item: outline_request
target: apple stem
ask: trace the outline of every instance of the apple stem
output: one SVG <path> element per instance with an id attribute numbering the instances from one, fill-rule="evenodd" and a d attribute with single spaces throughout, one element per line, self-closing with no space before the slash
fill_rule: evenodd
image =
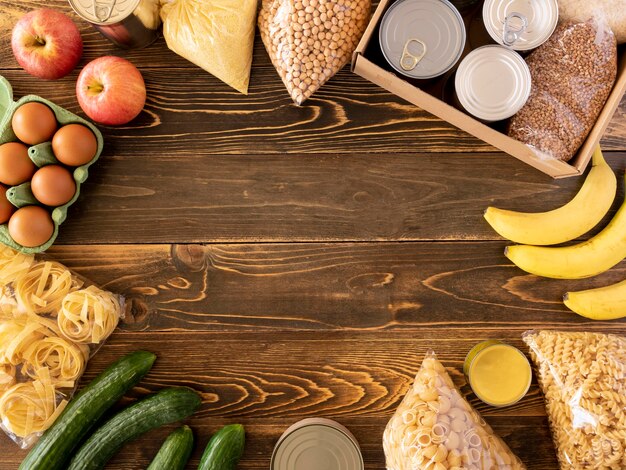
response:
<path id="1" fill-rule="evenodd" d="M 90 91 L 92 91 L 96 93 L 99 93 L 103 91 L 104 87 L 102 84 L 96 84 L 98 85 L 89 86 L 86 88 Z"/>
<path id="2" fill-rule="evenodd" d="M 45 39 L 39 36 L 35 36 L 35 41 L 42 46 L 45 46 L 46 44 L 46 43 Z"/>

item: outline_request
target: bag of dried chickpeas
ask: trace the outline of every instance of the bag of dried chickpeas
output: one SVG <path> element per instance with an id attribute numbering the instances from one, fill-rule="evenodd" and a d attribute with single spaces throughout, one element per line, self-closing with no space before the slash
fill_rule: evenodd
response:
<path id="1" fill-rule="evenodd" d="M 545 396 L 546 408 L 559 461 L 562 469 L 575 470 L 597 469 L 622 470 L 626 468 L 626 338 L 610 334 L 583 332 L 529 331 L 524 334 L 524 340 L 530 348 L 531 356 L 536 365 L 538 381 Z"/>
<path id="2" fill-rule="evenodd" d="M 51 426 L 70 400 L 89 359 L 112 333 L 123 315 L 124 299 L 120 296 L 98 288 L 57 262 L 37 259 L 32 255 L 22 254 L 0 244 L 0 428 L 22 448 L 29 448 L 47 428 Z"/>
<path id="3" fill-rule="evenodd" d="M 263 0 L 258 22 L 261 37 L 272 61 L 294 102 L 299 106 L 348 63 L 368 23 L 371 7 L 371 0 Z"/>
<path id="4" fill-rule="evenodd" d="M 236 90 L 244 94 L 248 93 L 258 1 L 256 0 L 161 0 L 161 17 L 163 21 L 163 35 L 169 49 L 205 70 Z"/>
<path id="5" fill-rule="evenodd" d="M 517 470 L 526 468 L 483 419 L 460 394 L 443 366 L 437 359 L 433 352 L 428 352 L 411 387 L 386 427 L 383 438 L 387 470 L 456 470 L 465 469 L 488 470 L 496 468 L 500 470 Z"/>

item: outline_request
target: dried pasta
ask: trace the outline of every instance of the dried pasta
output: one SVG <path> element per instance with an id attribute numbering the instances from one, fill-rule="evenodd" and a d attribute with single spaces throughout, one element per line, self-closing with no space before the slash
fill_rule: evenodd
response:
<path id="1" fill-rule="evenodd" d="M 38 379 L 38 371 L 45 368 L 49 371 L 51 382 L 58 388 L 73 388 L 77 379 L 81 376 L 89 356 L 89 348 L 84 345 L 77 345 L 57 336 L 51 336 L 38 341 L 34 342 L 25 350 L 22 358 L 24 363 L 22 369 L 22 373 L 34 379 Z"/>
<path id="2" fill-rule="evenodd" d="M 39 379 L 34 381 L 15 384 L 3 393 L 0 399 L 0 412 L 1 422 L 4 428 L 15 435 L 23 438 L 35 433 L 42 432 L 51 425 L 67 404 L 67 400 L 62 400 L 57 404 L 56 390 L 51 381 L 48 371 L 44 368 L 38 372 Z"/>
<path id="3" fill-rule="evenodd" d="M 73 283 L 72 277 L 70 271 L 59 263 L 46 261 L 38 262 L 31 266 L 28 272 L 16 280 L 14 287 L 19 306 L 27 312 L 38 314 L 48 313 L 54 316 L 60 307 L 65 296 L 69 293 Z"/>
<path id="4" fill-rule="evenodd" d="M 81 290 L 84 282 L 60 263 L 48 261 L 36 261 L 34 257 L 0 246 L 0 427 L 23 448 L 29 447 L 54 421 L 72 395 L 90 357 L 115 328 L 122 314 L 122 298 L 93 286 Z"/>
<path id="5" fill-rule="evenodd" d="M 442 364 L 438 361 L 433 353 L 429 353 L 425 358 L 412 386 L 387 425 L 383 437 L 383 444 L 388 470 L 435 470 L 484 469 L 516 470 L 525 468 L 521 462 L 493 432 L 489 426 L 459 393 Z"/>
<path id="6" fill-rule="evenodd" d="M 34 262 L 34 256 L 18 252 L 5 245 L 0 245 L 0 284 L 6 284 L 14 281 L 29 270 L 29 269 Z"/>
<path id="7" fill-rule="evenodd" d="M 57 318 L 59 328 L 63 336 L 73 341 L 81 343 L 98 343 L 104 340 L 110 335 L 117 325 L 121 308 L 118 300 L 113 294 L 101 290 L 94 286 L 70 293 L 63 299 L 62 306 Z"/>
<path id="8" fill-rule="evenodd" d="M 530 348 L 532 358 L 536 365 L 539 382 L 545 396 L 547 412 L 561 468 L 574 470 L 591 469 L 619 470 L 626 468 L 626 339 L 615 335 L 584 332 L 531 331 L 524 334 L 524 340 Z"/>

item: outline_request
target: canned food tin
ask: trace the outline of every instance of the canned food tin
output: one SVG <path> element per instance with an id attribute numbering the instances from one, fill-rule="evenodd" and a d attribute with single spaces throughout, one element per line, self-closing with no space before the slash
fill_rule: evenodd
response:
<path id="1" fill-rule="evenodd" d="M 492 38 L 501 45 L 505 45 L 519 51 L 525 51 L 533 49 L 545 42 L 553 33 L 558 22 L 558 5 L 557 0 L 485 0 L 483 7 L 483 20 L 486 28 Z"/>
<path id="2" fill-rule="evenodd" d="M 524 105 L 530 96 L 532 79 L 530 71 L 524 59 L 516 52 L 503 46 L 497 45 L 488 45 L 476 49 L 466 56 L 457 69 L 455 80 L 455 88 L 458 100 L 467 112 L 486 122 L 493 122 L 506 119 L 517 113 Z"/>
<path id="3" fill-rule="evenodd" d="M 128 48 L 137 48 L 144 47 L 152 43 L 158 36 L 158 29 L 160 25 L 159 8 L 159 0 L 69 0 L 70 5 L 78 15 L 90 23 L 102 34 L 119 47 Z"/>
<path id="4" fill-rule="evenodd" d="M 449 70 L 459 61 L 465 45 L 466 32 L 462 17 L 457 9 L 448 0 L 401 0 L 391 5 L 384 15 L 380 25 L 379 38 L 382 53 L 391 66 L 402 75 L 417 79 L 430 79 L 441 75 Z"/>
<path id="5" fill-rule="evenodd" d="M 345 427 L 334 421 L 322 418 L 310 418 L 302 420 L 288 428 L 279 439 L 274 449 L 270 465 L 270 470 L 364 470 L 364 464 L 357 441 L 354 437 Z"/>
<path id="6" fill-rule="evenodd" d="M 478 398 L 490 405 L 498 407 L 512 405 L 524 397 L 530 386 L 532 375 L 530 363 L 524 354 L 518 348 L 497 340 L 490 340 L 479 343 L 470 350 L 465 359 L 463 370 L 467 381 Z"/>

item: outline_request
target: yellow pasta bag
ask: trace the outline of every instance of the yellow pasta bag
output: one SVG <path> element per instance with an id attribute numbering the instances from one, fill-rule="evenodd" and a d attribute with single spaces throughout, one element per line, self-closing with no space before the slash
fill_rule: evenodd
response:
<path id="1" fill-rule="evenodd" d="M 200 67 L 243 94 L 247 94 L 251 67 L 257 10 L 257 0 L 161 0 L 161 17 L 163 21 L 163 34 L 169 49 Z"/>
<path id="2" fill-rule="evenodd" d="M 539 383 L 545 396 L 546 408 L 560 465 L 563 470 L 603 469 L 608 470 L 622 470 L 626 468 L 626 339 L 617 335 L 585 332 L 529 331 L 524 334 L 524 340 L 530 348 L 531 356 L 536 365 Z"/>
<path id="3" fill-rule="evenodd" d="M 462 396 L 433 352 L 428 352 L 413 384 L 386 427 L 383 437 L 383 444 L 388 470 L 454 470 L 467 469 L 486 470 L 490 469 L 507 470 L 526 469 L 522 463 Z"/>
<path id="4" fill-rule="evenodd" d="M 98 288 L 57 262 L 37 259 L 32 255 L 23 254 L 6 247 L 0 247 L 0 428 L 22 448 L 29 448 L 48 427 L 52 425 L 72 396 L 89 359 L 116 327 L 123 314 L 124 301 L 123 297 Z"/>

